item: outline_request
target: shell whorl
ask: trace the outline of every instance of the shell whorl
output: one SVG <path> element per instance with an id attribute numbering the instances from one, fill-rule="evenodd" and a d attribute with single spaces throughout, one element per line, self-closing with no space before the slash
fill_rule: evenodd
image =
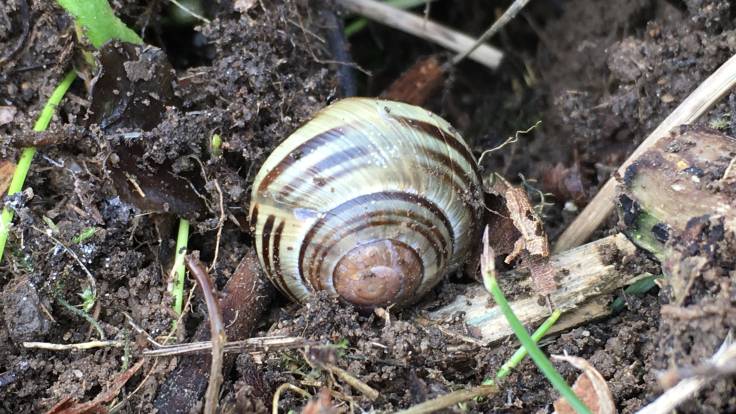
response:
<path id="1" fill-rule="evenodd" d="M 347 98 L 326 107 L 279 145 L 267 159 L 254 180 L 250 210 L 250 221 L 260 262 L 267 275 L 281 291 L 294 300 L 302 301 L 316 290 L 328 290 L 359 306 L 368 307 L 407 303 L 425 293 L 467 258 L 481 211 L 480 177 L 474 157 L 458 133 L 446 121 L 424 109 L 403 103 L 367 98 Z M 359 297 L 344 293 L 356 285 Z M 369 269 L 359 276 L 362 260 Z M 376 291 L 369 283 L 381 280 Z"/>

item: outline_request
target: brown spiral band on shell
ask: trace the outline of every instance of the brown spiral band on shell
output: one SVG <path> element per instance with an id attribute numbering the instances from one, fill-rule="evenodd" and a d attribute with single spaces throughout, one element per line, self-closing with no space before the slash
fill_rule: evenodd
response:
<path id="1" fill-rule="evenodd" d="M 318 272 L 326 255 L 324 251 L 334 244 L 329 242 L 334 238 L 332 230 L 338 227 L 330 226 L 327 220 L 322 219 L 316 222 L 306 234 L 303 240 L 299 254 L 299 273 L 304 283 L 309 283 L 315 289 L 323 289 Z M 449 245 L 449 249 L 443 250 L 452 251 L 454 235 L 452 225 L 439 207 L 431 202 L 416 195 L 397 192 L 385 192 L 369 194 L 355 198 L 327 213 L 325 217 L 338 217 L 344 214 L 345 210 L 359 208 L 375 201 L 388 202 L 400 200 L 421 206 L 441 221 L 448 234 L 448 240 L 443 240 L 443 245 Z M 351 222 L 363 221 L 367 226 L 367 219 L 374 211 L 368 213 L 352 216 L 350 221 L 346 221 L 343 225 L 347 225 Z M 415 219 L 407 210 L 393 209 L 394 214 L 403 217 L 405 223 Z M 329 229 L 322 237 L 315 237 L 325 226 Z M 310 246 L 316 246 L 312 252 L 308 255 L 307 251 Z M 308 256 L 310 260 L 310 264 L 304 265 Z M 394 220 L 398 224 L 402 224 L 401 220 Z M 351 229 L 356 232 L 362 228 Z"/>

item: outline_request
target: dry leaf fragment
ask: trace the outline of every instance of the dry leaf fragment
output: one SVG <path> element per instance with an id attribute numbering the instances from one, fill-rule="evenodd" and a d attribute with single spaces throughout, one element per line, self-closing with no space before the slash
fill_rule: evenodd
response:
<path id="1" fill-rule="evenodd" d="M 521 188 L 509 186 L 504 195 L 511 218 L 521 235 L 514 245 L 514 250 L 505 260 L 506 263 L 510 263 L 518 257 L 522 252 L 526 251 L 529 255 L 534 256 L 549 257 L 549 246 L 546 233 L 544 231 L 542 222 L 537 216 L 526 195 L 526 192 Z"/>
<path id="2" fill-rule="evenodd" d="M 0 197 L 5 195 L 11 182 L 12 178 L 16 165 L 15 163 L 9 160 L 0 160 Z"/>
<path id="3" fill-rule="evenodd" d="M 613 414 L 617 413 L 611 392 L 606 381 L 602 376 L 586 359 L 578 357 L 557 355 L 552 355 L 553 359 L 565 361 L 577 368 L 583 371 L 578 378 L 572 387 L 574 392 L 591 411 L 593 414 Z M 559 398 L 554 404 L 555 410 L 557 414 L 576 414 L 575 410 L 563 398 Z"/>
<path id="4" fill-rule="evenodd" d="M 513 186 L 500 176 L 495 173 L 492 179 L 492 188 L 487 192 L 503 199 L 504 207 L 508 215 L 506 222 L 511 221 L 515 230 L 508 241 L 513 241 L 513 247 L 504 260 L 508 265 L 521 256 L 523 266 L 527 266 L 531 274 L 535 291 L 539 294 L 544 296 L 548 295 L 557 289 L 557 284 L 555 280 L 555 272 L 549 264 L 550 251 L 547 234 L 544 230 L 544 225 L 531 204 L 524 189 Z"/>
<path id="5" fill-rule="evenodd" d="M 316 400 L 310 400 L 308 404 L 304 407 L 301 413 L 304 414 L 335 414 L 339 411 L 333 406 L 330 393 L 327 388 L 322 388 L 318 397 Z"/>
<path id="6" fill-rule="evenodd" d="M 501 176 L 493 173 L 488 179 L 484 180 L 486 184 L 486 192 L 501 198 L 510 220 L 520 235 L 516 240 L 512 251 L 504 260 L 507 264 L 512 262 L 525 252 L 530 256 L 549 257 L 550 253 L 548 239 L 542 221 L 536 213 L 528 198 L 525 190 L 512 185 Z"/>

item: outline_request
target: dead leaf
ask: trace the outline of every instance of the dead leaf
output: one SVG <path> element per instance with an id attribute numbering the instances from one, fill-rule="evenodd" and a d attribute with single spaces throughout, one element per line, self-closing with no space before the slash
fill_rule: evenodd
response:
<path id="1" fill-rule="evenodd" d="M 91 93 L 89 126 L 97 124 L 106 134 L 122 129 L 152 131 L 164 120 L 167 108 L 180 106 L 181 102 L 175 91 L 176 80 L 175 73 L 163 50 L 150 46 L 137 46 L 130 44 L 108 43 L 99 50 L 99 75 L 95 78 Z M 201 174 L 197 171 L 189 171 L 178 174 L 174 172 L 174 160 L 167 159 L 159 163 L 146 156 L 145 140 L 156 138 L 142 134 L 138 137 L 126 139 L 123 143 L 113 146 L 116 162 L 107 163 L 112 183 L 122 200 L 134 205 L 145 212 L 168 213 L 190 219 L 196 218 L 206 207 L 201 197 L 204 185 Z"/>
<path id="2" fill-rule="evenodd" d="M 15 163 L 9 160 L 0 160 L 0 196 L 3 196 L 6 192 L 12 180 L 12 178 L 16 165 Z"/>
<path id="3" fill-rule="evenodd" d="M 504 195 L 510 216 L 516 227 L 521 232 L 521 237 L 516 241 L 513 252 L 506 258 L 505 262 L 510 263 L 524 251 L 528 252 L 532 256 L 537 255 L 543 257 L 549 257 L 549 246 L 546 234 L 541 221 L 537 216 L 527 197 L 526 193 L 523 189 L 509 186 Z"/>
<path id="4" fill-rule="evenodd" d="M 145 361 L 143 358 L 141 360 L 113 380 L 109 388 L 105 391 L 99 394 L 94 400 L 84 403 L 80 403 L 73 401 L 67 396 L 49 410 L 46 414 L 103 414 L 108 412 L 107 407 L 103 405 L 110 403 L 119 393 L 122 388 L 130 379 L 134 375 L 139 371 Z"/>
<path id="5" fill-rule="evenodd" d="M 553 359 L 565 361 L 577 368 L 583 371 L 574 384 L 572 388 L 575 393 L 590 410 L 594 414 L 613 414 L 617 413 L 611 392 L 607 383 L 600 373 L 584 358 L 570 356 L 552 355 Z M 575 411 L 564 398 L 559 398 L 554 404 L 555 410 L 557 414 L 575 414 Z"/>
<path id="6" fill-rule="evenodd" d="M 322 388 L 318 397 L 316 400 L 310 400 L 308 404 L 304 407 L 301 413 L 304 414 L 334 414 L 338 413 L 337 408 L 332 405 L 331 396 L 327 388 Z"/>
<path id="7" fill-rule="evenodd" d="M 501 197 L 510 219 L 520 235 L 514 243 L 513 249 L 504 261 L 508 264 L 512 262 L 524 252 L 531 256 L 549 257 L 550 253 L 548 239 L 544 229 L 543 223 L 536 213 L 523 189 L 512 185 L 501 176 L 497 174 L 493 174 L 486 182 L 491 184 L 487 184 L 486 192 Z"/>
<path id="8" fill-rule="evenodd" d="M 0 126 L 7 124 L 13 121 L 15 116 L 17 112 L 17 108 L 13 106 L 0 106 Z"/>
<path id="9" fill-rule="evenodd" d="M 527 196 L 526 191 L 511 184 L 498 174 L 493 174 L 486 182 L 486 207 L 498 212 L 491 214 L 487 224 L 493 224 L 494 231 L 493 240 L 494 248 L 499 247 L 498 254 L 509 253 L 504 260 L 508 265 L 521 256 L 523 265 L 529 268 L 534 285 L 535 291 L 541 295 L 547 295 L 557 289 L 557 284 L 554 279 L 555 273 L 548 263 L 550 252 L 548 238 L 541 220 L 532 206 Z M 494 201 L 494 205 L 488 206 L 489 201 Z"/>

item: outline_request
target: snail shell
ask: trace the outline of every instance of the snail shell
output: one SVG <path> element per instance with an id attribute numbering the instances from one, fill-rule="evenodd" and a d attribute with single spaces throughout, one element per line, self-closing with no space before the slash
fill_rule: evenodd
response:
<path id="1" fill-rule="evenodd" d="M 448 273 L 464 263 L 476 242 L 481 212 L 481 179 L 472 153 L 457 131 L 443 119 L 422 108 L 398 102 L 365 98 L 348 98 L 328 106 L 279 145 L 267 159 L 255 178 L 250 209 L 250 220 L 261 265 L 272 282 L 292 300 L 303 301 L 317 290 L 326 290 L 361 308 L 409 304 L 432 288 Z"/>

